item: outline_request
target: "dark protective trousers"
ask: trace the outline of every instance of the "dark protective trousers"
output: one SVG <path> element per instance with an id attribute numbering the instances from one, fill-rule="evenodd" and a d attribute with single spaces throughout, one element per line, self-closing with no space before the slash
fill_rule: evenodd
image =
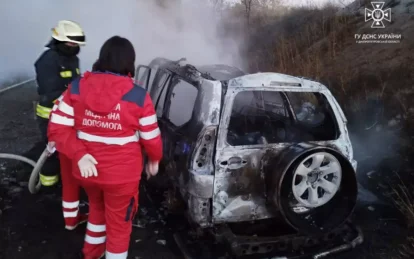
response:
<path id="1" fill-rule="evenodd" d="M 57 152 L 53 153 L 46 161 L 42 168 L 42 170 L 40 173 L 40 180 L 43 186 L 52 186 L 59 182 L 59 177 L 60 165 Z M 38 155 L 36 159 L 37 160 L 46 147 L 48 142 L 47 138 L 47 134 L 48 120 L 37 116 L 37 120 L 42 139 L 37 145 L 36 149 L 40 149 L 40 153 Z"/>
<path id="2" fill-rule="evenodd" d="M 138 209 L 138 182 L 123 184 L 104 185 L 87 183 L 86 181 L 82 181 L 81 183 L 87 193 L 89 201 L 89 215 L 83 250 L 84 257 L 99 259 L 104 253 L 106 259 L 126 259 L 128 254 L 128 250 L 132 228 L 132 221 Z"/>

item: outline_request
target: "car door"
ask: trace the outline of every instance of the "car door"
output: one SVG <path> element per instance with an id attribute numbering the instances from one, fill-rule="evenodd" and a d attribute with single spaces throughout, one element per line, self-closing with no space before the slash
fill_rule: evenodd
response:
<path id="1" fill-rule="evenodd" d="M 150 80 L 152 71 L 151 67 L 142 65 L 139 65 L 136 70 L 135 72 L 134 83 L 142 87 L 147 90 L 150 85 Z"/>
<path id="2" fill-rule="evenodd" d="M 265 179 L 261 169 L 261 161 L 268 149 L 281 150 L 290 144 L 278 140 L 266 138 L 265 136 L 272 136 L 273 129 L 281 129 L 274 133 L 283 139 L 286 135 L 284 122 L 290 119 L 281 94 L 275 91 L 256 91 L 244 89 L 230 91 L 225 98 L 221 122 L 219 128 L 216 152 L 213 206 L 213 222 L 218 223 L 244 221 L 266 218 L 269 214 L 264 196 L 265 190 Z M 270 99 L 272 103 L 266 100 Z"/>
<path id="3" fill-rule="evenodd" d="M 161 58 L 157 58 L 153 60 L 152 60 L 148 66 L 143 65 L 139 65 L 136 70 L 134 79 L 135 83 L 141 86 L 149 92 L 151 89 L 153 85 L 156 74 L 160 67 L 165 64 L 171 62 L 169 60 Z"/>
<path id="4" fill-rule="evenodd" d="M 159 121 L 159 125 L 162 132 L 165 150 L 164 152 L 167 163 L 167 167 L 170 169 L 168 173 L 176 180 L 175 183 L 178 184 L 178 179 L 182 176 L 187 179 L 188 172 L 187 167 L 189 156 L 190 144 L 189 135 L 186 129 L 193 119 L 193 112 L 198 93 L 198 89 L 193 85 L 175 74 L 171 79 L 166 96 L 162 116 Z"/>

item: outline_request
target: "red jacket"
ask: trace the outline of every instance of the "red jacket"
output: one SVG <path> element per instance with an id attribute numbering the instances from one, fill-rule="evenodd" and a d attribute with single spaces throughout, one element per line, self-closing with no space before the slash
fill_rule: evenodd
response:
<path id="1" fill-rule="evenodd" d="M 53 101 L 54 105 L 52 109 L 52 111 L 56 111 L 58 109 L 59 105 L 59 104 L 63 98 L 63 97 L 66 92 L 66 89 L 59 98 Z M 61 153 L 57 153 L 57 154 L 59 158 L 60 163 L 62 166 L 62 160 L 66 159 L 66 160 L 70 160 L 65 154 Z M 67 168 L 66 170 L 61 170 L 61 174 L 63 171 L 68 172 L 72 170 Z M 63 162 L 63 164 L 67 165 L 71 163 L 68 161 L 67 162 Z M 49 115 L 49 121 L 52 113 L 52 112 Z"/>
<path id="2" fill-rule="evenodd" d="M 72 159 L 75 177 L 81 178 L 77 163 L 85 154 L 90 153 L 97 161 L 98 177 L 84 179 L 96 183 L 111 183 L 115 184 L 131 182 L 139 180 L 142 172 L 142 160 L 141 145 L 145 150 L 147 155 L 151 161 L 160 161 L 162 157 L 162 141 L 153 104 L 146 90 L 133 84 L 132 78 L 109 73 L 86 72 L 83 77 L 73 81 L 69 86 L 58 106 L 53 109 L 49 122 L 48 133 L 49 141 L 55 141 L 57 150 Z"/>

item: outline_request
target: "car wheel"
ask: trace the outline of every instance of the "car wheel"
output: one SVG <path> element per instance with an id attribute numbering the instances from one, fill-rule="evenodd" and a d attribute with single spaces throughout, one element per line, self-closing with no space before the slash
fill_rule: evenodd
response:
<path id="1" fill-rule="evenodd" d="M 326 152 L 316 152 L 309 155 L 299 162 L 298 166 L 293 170 L 292 192 L 299 205 L 302 205 L 308 208 L 316 208 L 324 205 L 332 199 L 338 191 L 341 183 L 342 175 L 342 170 L 339 160 L 333 155 Z"/>
<path id="2" fill-rule="evenodd" d="M 274 176 L 270 187 L 275 191 L 271 192 L 273 203 L 280 211 L 285 221 L 298 231 L 304 233 L 311 234 L 327 232 L 345 223 L 353 211 L 356 204 L 357 194 L 357 183 L 355 171 L 349 161 L 340 153 L 334 149 L 315 145 L 315 146 L 296 145 L 289 148 L 279 156 L 281 160 L 269 165 L 275 169 L 270 170 Z"/>

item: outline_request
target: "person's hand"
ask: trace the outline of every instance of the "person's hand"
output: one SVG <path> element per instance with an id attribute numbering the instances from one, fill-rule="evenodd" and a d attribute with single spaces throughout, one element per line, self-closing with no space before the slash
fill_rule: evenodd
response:
<path id="1" fill-rule="evenodd" d="M 147 179 L 148 179 L 153 176 L 157 175 L 159 168 L 159 162 L 157 161 L 148 161 L 147 166 L 146 164 L 146 169 Z"/>
<path id="2" fill-rule="evenodd" d="M 78 166 L 82 177 L 86 178 L 94 176 L 98 176 L 98 173 L 95 165 L 98 164 L 98 163 L 92 155 L 88 154 L 85 154 L 78 162 Z"/>
<path id="3" fill-rule="evenodd" d="M 51 141 L 50 143 L 49 141 L 46 147 L 47 150 L 49 154 L 47 155 L 50 156 L 56 151 L 55 144 L 55 142 Z"/>

